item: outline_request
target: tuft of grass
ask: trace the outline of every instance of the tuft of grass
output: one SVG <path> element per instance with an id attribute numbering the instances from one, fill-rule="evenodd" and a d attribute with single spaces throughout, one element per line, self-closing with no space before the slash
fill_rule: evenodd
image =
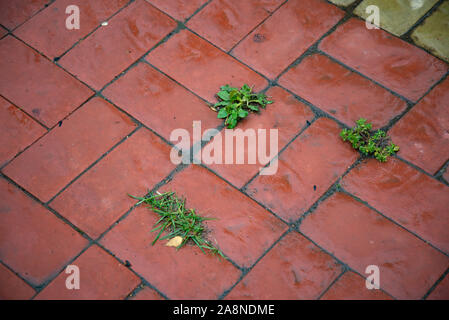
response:
<path id="1" fill-rule="evenodd" d="M 348 141 L 352 144 L 353 148 L 360 151 L 366 155 L 373 155 L 379 162 L 386 162 L 388 157 L 399 151 L 399 147 L 391 142 L 391 138 L 382 130 L 373 131 L 371 124 L 366 122 L 366 119 L 360 118 L 356 123 L 355 127 L 351 129 L 343 129 L 340 134 L 343 141 Z"/>
<path id="2" fill-rule="evenodd" d="M 149 209 L 158 214 L 160 218 L 153 227 L 152 232 L 158 232 L 152 243 L 153 246 L 159 240 L 171 239 L 178 236 L 182 237 L 182 243 L 176 248 L 179 249 L 187 243 L 191 242 L 200 248 L 203 253 L 205 253 L 205 249 L 224 258 L 225 258 L 222 252 L 209 241 L 204 238 L 205 227 L 202 222 L 208 220 L 216 220 L 213 218 L 206 218 L 196 214 L 195 209 L 186 209 L 186 200 L 178 197 L 175 192 L 170 191 L 163 193 L 150 193 L 144 197 L 129 196 L 140 201 L 136 205 L 143 203 L 148 205 Z M 162 235 L 165 231 L 169 232 L 165 235 Z"/>
<path id="3" fill-rule="evenodd" d="M 240 89 L 225 85 L 220 87 L 220 91 L 216 94 L 220 101 L 211 108 L 215 111 L 219 111 L 217 117 L 221 119 L 225 119 L 225 124 L 230 129 L 234 128 L 240 120 L 246 118 L 250 112 L 258 112 L 261 108 L 265 108 L 267 104 L 274 103 L 268 100 L 265 94 L 261 93 L 258 94 L 251 91 L 254 90 L 245 83 Z"/>

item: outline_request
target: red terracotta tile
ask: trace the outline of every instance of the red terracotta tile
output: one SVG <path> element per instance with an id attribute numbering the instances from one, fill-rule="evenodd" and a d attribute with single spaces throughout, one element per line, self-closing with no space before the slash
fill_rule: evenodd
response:
<path id="1" fill-rule="evenodd" d="M 47 9 L 42 11 L 17 29 L 14 34 L 40 52 L 51 58 L 58 57 L 68 50 L 78 41 L 86 36 L 98 26 L 102 22 L 106 20 L 126 4 L 129 0 L 98 0 L 94 1 L 72 0 L 58 0 L 51 4 Z M 80 29 L 67 29 L 66 24 L 66 19 L 70 16 L 66 12 L 66 8 L 71 5 L 75 5 L 79 7 L 80 13 Z"/>
<path id="2" fill-rule="evenodd" d="M 131 300 L 166 300 L 154 290 L 146 286 L 141 290 L 136 294 L 136 295 L 131 298 Z"/>
<path id="3" fill-rule="evenodd" d="M 242 39 L 246 35 L 280 6 L 285 1 L 281 0 L 251 0 L 247 1 L 233 0 L 217 0 L 211 2 L 188 22 L 187 26 L 222 49 L 228 51 Z"/>
<path id="4" fill-rule="evenodd" d="M 31 115 L 49 127 L 53 126 L 85 101 L 94 93 L 81 83 L 64 71 L 18 40 L 11 36 L 7 36 L 0 41 L 0 70 L 2 70 L 0 77 L 0 94 Z"/>
<path id="5" fill-rule="evenodd" d="M 205 102 L 188 91 L 169 78 L 154 69 L 147 64 L 141 63 L 115 82 L 106 88 L 103 94 L 121 108 L 169 141 L 170 135 L 174 129 L 182 128 L 188 130 L 193 141 L 199 141 L 193 139 L 193 121 L 201 121 L 202 131 L 219 126 L 222 122 L 215 113 L 211 111 Z"/>
<path id="6" fill-rule="evenodd" d="M 361 274 L 365 274 L 366 267 L 373 264 L 380 268 L 380 287 L 394 297 L 401 299 L 420 299 L 430 288 L 446 269 L 449 265 L 449 259 L 445 256 L 411 234 L 349 196 L 341 193 L 337 193 L 329 198 L 302 222 L 300 230 L 313 241 L 355 270 Z"/>
<path id="7" fill-rule="evenodd" d="M 176 22 L 143 0 L 137 0 L 121 11 L 110 20 L 108 26 L 99 29 L 61 58 L 60 64 L 70 72 L 97 90 L 100 89 L 118 75 L 139 58 L 171 31 L 176 27 Z"/>
<path id="8" fill-rule="evenodd" d="M 285 300 L 308 299 L 316 299 L 335 279 L 341 272 L 341 268 L 337 262 L 304 237 L 295 232 L 292 232 L 284 238 L 272 249 L 257 264 L 226 297 L 226 299 L 241 300 L 262 300 L 281 299 Z"/>
<path id="9" fill-rule="evenodd" d="M 57 197 L 50 205 L 54 209 L 94 239 L 98 237 L 136 202 L 127 195 L 131 194 L 137 196 L 141 196 L 168 175 L 175 167 L 170 161 L 170 147 L 147 129 L 141 129 L 120 145 Z"/>
<path id="10" fill-rule="evenodd" d="M 381 290 L 372 289 L 372 290 L 367 289 L 365 282 L 366 280 L 359 275 L 353 272 L 349 271 L 344 273 L 340 279 L 321 297 L 321 300 L 392 300 L 392 298 Z"/>
<path id="11" fill-rule="evenodd" d="M 305 105 L 284 90 L 278 87 L 273 87 L 268 90 L 266 94 L 275 102 L 267 106 L 265 110 L 253 114 L 239 123 L 238 128 L 244 131 L 253 129 L 256 134 L 258 129 L 265 129 L 267 134 L 266 139 L 266 155 L 270 154 L 270 129 L 278 129 L 278 150 L 281 150 L 289 141 L 295 137 L 306 124 L 307 120 L 311 121 L 314 116 L 313 112 Z M 221 134 L 222 143 L 222 160 L 221 164 L 213 164 L 207 165 L 212 169 L 227 180 L 239 188 L 251 179 L 268 161 L 258 161 L 256 156 L 257 164 L 250 164 L 248 156 L 248 145 L 246 141 L 244 152 L 245 164 L 237 164 L 236 160 L 237 150 L 235 141 L 233 145 L 233 149 L 229 149 L 228 152 L 231 150 L 234 157 L 234 164 L 225 164 L 226 153 L 225 140 L 225 133 L 223 130 Z M 254 139 L 258 144 L 258 137 Z M 203 148 L 203 153 L 207 152 Z"/>
<path id="12" fill-rule="evenodd" d="M 389 132 L 395 143 L 401 147 L 400 156 L 413 163 L 432 174 L 436 173 L 449 158 L 449 79 L 446 79 L 426 96 L 403 117 L 399 121 Z"/>
<path id="13" fill-rule="evenodd" d="M 200 215 L 217 218 L 206 223 L 210 231 L 210 238 L 212 242 L 217 244 L 224 253 L 240 266 L 249 267 L 287 230 L 287 226 L 256 203 L 203 167 L 192 165 L 175 176 L 173 180 L 162 188 L 165 191 L 175 191 L 181 196 L 186 198 L 188 206 L 197 210 Z"/>
<path id="14" fill-rule="evenodd" d="M 300 64 L 294 67 L 281 77 L 279 83 L 316 106 L 332 115 L 343 122 L 352 127 L 357 120 L 362 117 L 367 119 L 377 128 L 384 126 L 391 119 L 406 109 L 406 102 L 400 99 L 381 87 L 342 66 L 328 58 L 320 54 L 316 54 L 305 58 Z"/>
<path id="15" fill-rule="evenodd" d="M 273 175 L 260 175 L 247 186 L 247 193 L 268 207 L 285 220 L 295 221 L 317 201 L 327 190 L 356 160 L 359 155 L 349 145 L 342 142 L 339 136 L 340 129 L 334 121 L 326 118 L 320 118 L 307 129 L 280 155 L 277 173 Z"/>
<path id="16" fill-rule="evenodd" d="M 146 0 L 158 8 L 174 18 L 178 20 L 183 21 L 195 13 L 196 10 L 200 8 L 203 4 L 207 2 L 207 0 L 191 0 L 187 1 L 183 0 Z"/>
<path id="17" fill-rule="evenodd" d="M 449 276 L 446 275 L 446 276 L 437 286 L 428 297 L 427 300 L 449 300 Z"/>
<path id="18" fill-rule="evenodd" d="M 447 64 L 418 48 L 379 29 L 367 30 L 364 21 L 352 18 L 320 43 L 320 48 L 340 61 L 396 92 L 413 101 L 417 100 L 435 83 L 447 72 L 448 68 Z"/>
<path id="19" fill-rule="evenodd" d="M 0 24 L 1 24 L 10 29 L 12 29 L 24 22 L 39 11 L 40 9 L 44 8 L 46 4 L 50 2 L 50 0 L 16 0 L 12 1 L 8 0 L 0 0 Z"/>
<path id="20" fill-rule="evenodd" d="M 0 143 L 1 147 L 0 152 L 0 167 L 8 161 L 12 159 L 16 154 L 24 149 L 48 131 L 37 123 L 33 119 L 16 107 L 1 97 L 0 98 Z"/>
<path id="21" fill-rule="evenodd" d="M 157 221 L 157 215 L 144 207 L 139 207 L 133 211 L 101 240 L 102 244 L 110 250 L 123 261 L 128 260 L 135 271 L 171 299 L 217 299 L 221 294 L 235 283 L 241 274 L 231 263 L 210 254 L 204 254 L 196 247 L 188 245 L 179 250 L 165 246 L 165 241 L 158 241 L 153 247 L 151 243 L 156 235 L 150 232 L 151 228 Z"/>
<path id="22" fill-rule="evenodd" d="M 11 162 L 3 169 L 3 173 L 8 176 L 44 202 L 48 201 L 60 190 L 115 144 L 132 131 L 135 125 L 129 118 L 101 98 L 94 98 L 70 116 L 63 123 L 61 127 L 56 127 L 49 133 Z"/>
<path id="23" fill-rule="evenodd" d="M 241 86 L 246 83 L 251 86 L 255 86 L 255 91 L 260 91 L 268 84 L 266 80 L 242 64 L 204 40 L 187 30 L 183 30 L 172 37 L 165 43 L 161 45 L 151 52 L 146 58 L 146 60 L 203 98 L 211 102 L 216 102 L 215 94 L 219 91 L 220 86 L 227 84 L 234 86 Z"/>
<path id="24" fill-rule="evenodd" d="M 33 297 L 35 291 L 21 279 L 16 275 L 0 263 L 0 300 L 27 300 Z"/>
<path id="25" fill-rule="evenodd" d="M 268 19 L 245 38 L 233 51 L 233 55 L 253 68 L 271 79 L 275 78 L 286 68 L 344 16 L 344 12 L 336 7 L 322 0 L 294 0 L 288 2 L 277 11 Z"/>
<path id="26" fill-rule="evenodd" d="M 40 285 L 62 268 L 87 245 L 87 241 L 78 233 L 60 220 L 50 212 L 6 181 L 1 178 L 0 183 L 0 260 L 35 286 Z"/>
<path id="27" fill-rule="evenodd" d="M 80 288 L 69 290 L 66 286 L 66 279 L 71 275 L 62 272 L 46 287 L 36 296 L 36 300 L 112 300 L 125 299 L 130 292 L 141 282 L 140 279 L 112 256 L 102 249 L 97 246 L 93 245 L 80 255 L 76 260 L 71 263 L 79 268 L 80 283 Z"/>
<path id="28" fill-rule="evenodd" d="M 373 159 L 352 170 L 342 181 L 342 186 L 349 192 L 367 202 L 372 206 L 401 225 L 444 251 L 449 253 L 449 218 L 447 214 L 449 206 L 449 188 L 437 181 L 418 171 L 399 160 L 392 158 L 386 163 L 380 163 Z"/>

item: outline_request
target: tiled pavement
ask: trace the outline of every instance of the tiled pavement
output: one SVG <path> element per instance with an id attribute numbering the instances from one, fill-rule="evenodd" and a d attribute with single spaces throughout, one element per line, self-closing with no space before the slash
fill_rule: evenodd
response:
<path id="1" fill-rule="evenodd" d="M 449 94 L 447 30 L 439 29 L 448 13 L 448 1 L 378 0 L 208 0 L 134 0 L 66 0 L 12 1 L 0 0 L 0 190 L 0 299 L 348 299 L 449 299 Z M 201 119 L 203 128 L 224 128 L 209 107 L 219 86 L 226 83 L 237 86 L 247 83 L 273 97 L 274 105 L 242 122 L 240 128 L 278 128 L 280 149 L 278 172 L 271 176 L 259 175 L 257 165 L 173 165 L 170 160 L 170 132 L 178 127 L 192 131 L 192 121 Z M 177 251 L 162 244 L 150 245 L 154 235 L 149 232 L 157 217 L 145 208 L 135 206 L 126 193 L 143 195 L 147 189 L 176 191 L 203 215 L 217 217 L 206 225 L 228 260 L 204 254 L 191 245 Z M 363 159 L 337 136 L 342 127 L 351 125 L 360 117 L 368 118 L 376 128 L 385 128 L 402 150 L 384 165 L 372 159 Z M 368 30 L 360 17 L 371 3 L 387 11 L 381 20 L 382 30 Z M 80 267 L 81 290 L 66 290 L 64 268 L 70 264 Z M 68 31 L 64 26 L 68 4 L 80 5 L 81 29 Z M 381 273 L 381 290 L 365 289 L 366 266 L 378 265 Z"/>

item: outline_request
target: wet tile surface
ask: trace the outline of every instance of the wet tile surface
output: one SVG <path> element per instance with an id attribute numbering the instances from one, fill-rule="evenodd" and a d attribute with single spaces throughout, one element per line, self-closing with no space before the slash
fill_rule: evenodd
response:
<path id="1" fill-rule="evenodd" d="M 295 221 L 300 218 L 343 173 L 354 163 L 358 156 L 348 145 L 342 142 L 338 136 L 340 130 L 337 124 L 330 119 L 322 118 L 315 122 L 307 129 L 280 155 L 277 173 L 273 175 L 260 175 L 247 186 L 247 193 L 262 203 L 282 218 L 288 221 Z"/>
<path id="2" fill-rule="evenodd" d="M 39 13 L 16 30 L 14 34 L 40 52 L 44 54 L 51 59 L 60 56 L 68 50 L 80 40 L 86 36 L 126 4 L 128 0 L 99 0 L 95 1 L 71 0 L 63 0 L 52 3 L 49 8 Z M 78 6 L 80 13 L 80 29 L 68 29 L 66 26 L 66 19 L 61 19 L 61 17 L 69 17 L 66 13 L 66 8 L 71 5 Z"/>
<path id="3" fill-rule="evenodd" d="M 0 76 L 0 94 L 28 113 L 48 127 L 53 126 L 78 107 L 94 93 L 84 85 L 30 48 L 10 35 L 0 40 L 0 68 L 2 72 Z"/>
<path id="4" fill-rule="evenodd" d="M 39 141 L 6 166 L 3 171 L 6 175 L 25 188 L 38 198 L 45 202 L 49 201 L 59 191 L 84 170 L 134 129 L 136 125 L 125 115 L 100 98 L 94 98 L 73 114 L 69 118 Z"/>
<path id="5" fill-rule="evenodd" d="M 166 76 L 157 71 L 145 63 L 141 63 L 106 89 L 102 94 L 125 111 L 162 136 L 167 140 L 170 140 L 172 131 L 176 129 L 184 129 L 188 131 L 192 141 L 196 142 L 201 139 L 194 139 L 193 124 L 194 121 L 201 121 L 202 133 L 206 130 L 218 127 L 223 122 L 216 118 L 216 114 L 210 110 L 206 102 L 202 100 Z M 171 141 L 174 143 L 178 141 Z"/>
<path id="6" fill-rule="evenodd" d="M 232 52 L 233 55 L 266 76 L 271 79 L 275 78 L 296 59 L 303 53 L 327 31 L 337 23 L 344 15 L 343 11 L 321 0 L 296 0 L 288 2 L 277 11 L 267 20 L 244 39 Z M 315 9 L 312 11 L 306 9 L 311 7 Z"/>
<path id="7" fill-rule="evenodd" d="M 2 166 L 12 159 L 18 153 L 23 150 L 48 131 L 40 125 L 28 115 L 6 100 L 0 97 L 0 125 L 1 129 L 0 144 L 2 147 L 0 150 L 0 166 Z"/>
<path id="8" fill-rule="evenodd" d="M 80 288 L 76 290 L 67 290 L 66 283 L 67 275 L 64 271 L 48 286 L 37 295 L 35 300 L 72 300 L 76 299 L 85 300 L 104 300 L 123 299 L 140 283 L 140 279 L 122 264 L 121 264 L 108 253 L 94 244 L 73 261 L 73 264 L 79 268 L 80 278 Z M 100 277 L 96 276 L 99 274 L 103 275 Z"/>
<path id="9" fill-rule="evenodd" d="M 213 139 L 210 144 L 211 150 L 216 149 L 212 144 L 217 143 L 216 150 L 221 149 L 222 151 L 219 163 L 207 163 L 208 160 L 203 157 L 202 162 L 222 177 L 237 187 L 241 188 L 267 164 L 280 151 L 307 125 L 307 121 L 312 121 L 314 115 L 310 108 L 301 102 L 284 90 L 278 87 L 274 87 L 269 89 L 266 94 L 276 103 L 267 105 L 266 109 L 257 114 L 254 114 L 242 121 L 239 127 L 244 132 L 250 134 L 254 137 L 251 141 L 249 137 L 244 142 L 247 148 L 243 148 L 243 152 L 237 146 L 238 140 L 234 139 L 233 149 L 225 144 L 226 140 L 226 132 L 222 131 L 220 137 L 222 143 L 216 142 L 217 138 Z M 258 155 L 252 161 L 250 165 L 250 156 L 255 156 L 258 151 L 252 153 L 249 148 L 257 143 L 257 149 L 266 150 L 263 158 Z M 208 155 L 214 152 L 204 147 L 201 154 Z M 232 164 L 226 164 L 227 156 L 230 160 L 232 154 Z M 238 157 L 243 157 L 242 165 L 237 162 Z M 259 135 L 259 130 L 265 130 L 266 135 Z M 272 144 L 270 138 L 277 142 L 277 148 Z M 275 133 L 269 130 L 277 130 L 277 141 L 275 138 Z M 228 133 L 234 133 L 229 130 Z"/>
<path id="10" fill-rule="evenodd" d="M 162 11 L 174 18 L 180 21 L 183 21 L 188 18 L 192 15 L 202 6 L 208 1 L 206 0 L 191 0 L 187 1 L 183 0 L 169 0 L 171 1 L 163 0 L 146 0 Z"/>
<path id="11" fill-rule="evenodd" d="M 95 33 L 80 43 L 60 60 L 59 63 L 70 72 L 89 85 L 98 90 L 116 77 L 130 65 L 138 59 L 165 36 L 176 27 L 176 23 L 171 19 L 159 11 L 143 0 L 137 0 L 120 12 L 110 20 L 108 26 L 96 30 Z"/>
<path id="12" fill-rule="evenodd" d="M 409 161 L 428 172 L 432 174 L 437 172 L 449 158 L 449 79 L 447 79 L 436 87 L 399 121 L 393 127 L 389 133 L 393 140 L 401 149 L 399 155 Z"/>
<path id="13" fill-rule="evenodd" d="M 0 237 L 0 299 L 124 299 L 147 300 L 180 299 L 368 299 L 448 299 L 449 250 L 447 207 L 449 175 L 448 127 L 447 0 L 428 10 L 437 0 L 247 0 L 134 0 L 54 0 L 0 0 Z M 205 221 L 206 238 L 219 247 L 229 260 L 206 254 L 190 243 L 178 251 L 162 242 L 151 244 L 156 235 L 151 230 L 159 215 L 135 202 L 128 194 L 140 196 L 157 187 L 159 191 L 172 190 L 187 198 L 187 205 L 201 215 L 218 219 Z M 247 83 L 257 92 L 263 90 L 274 102 L 259 113 L 249 114 L 231 133 L 244 136 L 228 144 L 222 119 L 209 106 L 218 100 L 216 93 L 225 83 L 238 88 Z M 385 163 L 364 159 L 339 137 L 342 127 L 352 125 L 362 116 L 377 128 L 384 127 L 401 151 Z M 369 3 L 381 5 L 382 29 L 370 31 L 356 13 Z M 78 263 L 81 269 L 81 291 L 66 290 L 66 266 Z M 381 290 L 366 290 L 367 265 L 380 266 Z M 67 5 L 77 5 L 80 10 L 80 29 L 67 30 Z M 192 150 L 200 163 L 179 165 L 179 148 Z M 215 127 L 215 138 L 200 141 L 203 133 Z M 221 157 L 222 164 L 210 162 Z"/>
<path id="14" fill-rule="evenodd" d="M 150 245 L 155 235 L 149 232 L 149 226 L 156 224 L 157 216 L 146 208 L 140 207 L 135 210 L 102 239 L 101 243 L 123 261 L 128 260 L 134 270 L 141 275 L 154 286 L 166 294 L 169 299 L 215 299 L 236 282 L 241 272 L 230 263 L 224 260 L 220 260 L 215 256 L 203 254 L 199 248 L 190 245 L 178 251 L 174 248 L 165 246 L 164 241 L 158 241 L 154 246 Z"/>
<path id="15" fill-rule="evenodd" d="M 169 161 L 170 148 L 156 136 L 146 129 L 141 129 L 107 155 L 106 158 L 75 182 L 51 203 L 51 207 L 55 209 L 61 214 L 90 236 L 96 238 L 125 213 L 136 202 L 127 195 L 142 196 L 146 189 L 151 189 L 171 172 L 176 167 Z"/>
<path id="16" fill-rule="evenodd" d="M 319 48 L 345 64 L 394 91 L 415 102 L 424 95 L 448 70 L 448 65 L 430 55 L 424 51 L 390 35 L 381 29 L 371 30 L 366 29 L 364 22 L 356 19 L 351 19 L 342 25 L 333 33 L 322 41 Z"/>
<path id="17" fill-rule="evenodd" d="M 252 87 L 254 84 L 255 91 L 261 91 L 268 83 L 264 78 L 229 56 L 206 41 L 198 37 L 187 30 L 182 30 L 168 41 L 157 48 L 148 55 L 146 59 L 147 61 L 171 77 L 203 98 L 211 102 L 216 102 L 215 94 L 219 91 L 221 85 L 228 84 L 235 87 L 241 87 L 245 82 Z"/>
<path id="18" fill-rule="evenodd" d="M 219 0 L 213 1 L 209 4 L 189 21 L 187 26 L 225 51 L 229 51 L 235 45 L 254 28 L 271 14 L 283 3 L 283 0 L 266 0 L 262 1 L 256 0 L 243 1 L 235 0 Z"/>
<path id="19" fill-rule="evenodd" d="M 379 86 L 357 74 L 349 70 L 325 56 L 320 54 L 316 54 L 306 58 L 298 65 L 294 67 L 281 77 L 279 82 L 280 84 L 346 124 L 352 127 L 357 120 L 362 117 L 368 120 L 376 128 L 386 125 L 392 118 L 405 110 L 407 106 L 406 102 L 395 96 Z"/>
<path id="20" fill-rule="evenodd" d="M 76 256 L 89 243 L 81 235 L 60 220 L 52 213 L 2 178 L 0 184 L 0 201 L 1 205 L 0 218 L 0 260 L 16 272 L 23 278 L 35 285 L 40 285 L 58 272 Z"/>
<path id="21" fill-rule="evenodd" d="M 331 283 L 342 271 L 341 266 L 331 257 L 322 251 L 311 242 L 295 232 L 292 232 L 286 236 L 265 256 L 256 265 L 243 279 L 226 297 L 226 299 L 237 300 L 277 300 L 316 299 Z M 272 270 L 277 270 L 276 274 Z"/>
<path id="22" fill-rule="evenodd" d="M 372 206 L 407 229 L 417 234 L 445 252 L 449 252 L 449 235 L 444 231 L 449 229 L 449 218 L 446 211 L 449 206 L 449 190 L 446 186 L 396 159 L 391 159 L 386 163 L 380 165 L 377 161 L 371 160 L 357 167 L 344 177 L 342 185 L 346 190 L 365 201 Z"/>
<path id="23" fill-rule="evenodd" d="M 35 292 L 32 288 L 10 270 L 4 266 L 0 264 L 0 283 L 2 284 L 0 288 L 0 300 L 25 300 L 29 299 L 34 296 Z"/>
<path id="24" fill-rule="evenodd" d="M 365 279 L 359 275 L 351 271 L 347 271 L 340 277 L 320 299 L 323 300 L 391 300 L 391 297 L 381 290 L 371 289 L 371 290 L 366 288 Z"/>
<path id="25" fill-rule="evenodd" d="M 414 0 L 410 1 L 398 0 L 363 0 L 356 8 L 353 12 L 364 19 L 366 19 L 374 13 L 369 6 L 377 6 L 379 9 L 380 27 L 398 36 L 400 36 L 407 32 L 410 28 L 436 4 L 439 0 Z"/>
<path id="26" fill-rule="evenodd" d="M 380 284 L 381 288 L 395 297 L 401 299 L 420 299 L 443 273 L 449 265 L 449 258 L 403 229 L 351 197 L 341 193 L 337 193 L 329 198 L 304 220 L 300 227 L 301 231 L 319 245 L 333 254 L 359 273 L 364 273 L 367 266 L 372 265 L 378 266 L 383 279 Z"/>

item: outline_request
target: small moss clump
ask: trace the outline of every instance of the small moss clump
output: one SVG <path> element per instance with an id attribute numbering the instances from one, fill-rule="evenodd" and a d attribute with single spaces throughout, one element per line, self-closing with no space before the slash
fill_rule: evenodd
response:
<path id="1" fill-rule="evenodd" d="M 388 157 L 399 151 L 399 147 L 391 142 L 391 138 L 382 130 L 373 131 L 371 124 L 366 122 L 366 119 L 360 118 L 356 123 L 357 125 L 351 129 L 343 129 L 340 134 L 343 141 L 349 141 L 352 145 L 354 149 L 358 150 L 365 155 L 373 155 L 379 162 L 386 162 Z"/>

